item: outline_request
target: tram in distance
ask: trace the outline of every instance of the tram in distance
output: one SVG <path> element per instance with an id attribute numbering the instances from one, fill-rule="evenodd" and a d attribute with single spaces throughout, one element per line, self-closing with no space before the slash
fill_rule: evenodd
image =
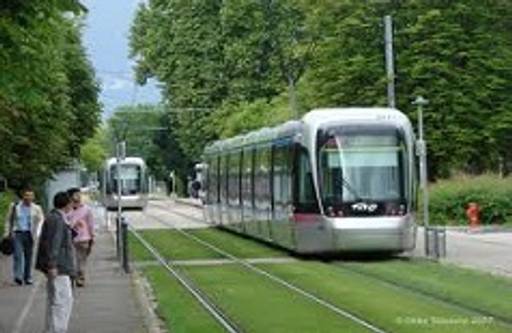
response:
<path id="1" fill-rule="evenodd" d="M 121 208 L 143 209 L 147 206 L 148 198 L 148 191 L 147 168 L 143 159 L 136 157 L 127 157 L 121 161 L 120 165 L 121 193 Z M 117 162 L 116 158 L 109 158 L 105 163 L 102 173 L 101 180 L 101 184 L 102 202 L 107 210 L 114 210 L 118 208 L 118 191 Z"/>
<path id="2" fill-rule="evenodd" d="M 301 120 L 290 121 L 273 128 L 266 128 L 241 136 L 216 142 L 205 148 L 206 180 L 205 216 L 209 222 L 283 247 L 302 254 L 364 251 L 394 253 L 414 249 L 416 234 L 415 212 L 416 196 L 415 138 L 411 123 L 405 115 L 396 109 L 384 108 L 340 108 L 336 109 L 319 109 L 308 112 Z"/>

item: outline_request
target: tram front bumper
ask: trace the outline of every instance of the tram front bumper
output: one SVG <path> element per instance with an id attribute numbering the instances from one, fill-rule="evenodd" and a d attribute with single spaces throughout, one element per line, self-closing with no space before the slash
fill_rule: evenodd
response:
<path id="1" fill-rule="evenodd" d="M 416 233 L 416 226 L 411 217 L 383 217 L 385 218 L 359 219 L 346 219 L 333 221 L 333 226 L 334 246 L 336 251 L 385 251 L 398 252 L 411 250 L 415 247 Z"/>

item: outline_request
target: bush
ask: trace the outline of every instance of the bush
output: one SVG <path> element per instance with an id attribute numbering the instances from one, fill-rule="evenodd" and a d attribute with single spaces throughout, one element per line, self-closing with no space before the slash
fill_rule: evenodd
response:
<path id="1" fill-rule="evenodd" d="M 429 190 L 430 198 L 430 218 L 431 224 L 438 225 L 467 225 L 466 211 L 468 203 L 475 202 L 480 206 L 481 212 L 481 221 L 483 225 L 496 224 L 502 224 L 512 221 L 512 176 L 504 179 L 494 175 L 485 175 L 476 177 L 463 176 L 448 180 L 444 180 L 430 186 Z"/>
<path id="2" fill-rule="evenodd" d="M 4 229 L 4 225 L 5 219 L 9 205 L 13 200 L 15 196 L 10 192 L 1 192 L 0 195 L 0 235 L 3 235 Z"/>

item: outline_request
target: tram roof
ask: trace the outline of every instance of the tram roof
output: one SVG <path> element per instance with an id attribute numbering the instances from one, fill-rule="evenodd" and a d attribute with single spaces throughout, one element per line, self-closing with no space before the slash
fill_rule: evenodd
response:
<path id="1" fill-rule="evenodd" d="M 264 143 L 282 137 L 291 136 L 301 130 L 305 126 L 310 126 L 317 127 L 327 123 L 346 121 L 384 121 L 398 123 L 409 123 L 408 118 L 401 112 L 392 108 L 370 108 L 356 107 L 352 108 L 328 108 L 314 109 L 306 114 L 299 120 L 292 120 L 272 128 L 266 127 L 241 135 L 231 138 L 217 141 L 206 147 L 205 154 L 235 149 L 239 149 L 247 145 L 253 144 Z"/>
<path id="2" fill-rule="evenodd" d="M 123 159 L 121 163 L 124 164 L 133 164 L 144 165 L 145 163 L 144 159 L 143 159 L 139 157 L 127 157 Z M 115 164 L 116 164 L 117 160 L 115 157 L 111 157 L 106 160 L 106 165 L 109 166 Z"/>
<path id="3" fill-rule="evenodd" d="M 371 122 L 376 121 L 385 121 L 399 124 L 404 123 L 408 123 L 409 121 L 406 115 L 396 109 L 390 108 L 374 107 L 370 108 L 354 107 L 352 108 L 335 108 L 315 109 L 309 112 L 302 118 L 304 122 L 311 126 L 318 126 L 327 123 L 343 121 L 360 121 L 362 122 L 367 121 Z"/>

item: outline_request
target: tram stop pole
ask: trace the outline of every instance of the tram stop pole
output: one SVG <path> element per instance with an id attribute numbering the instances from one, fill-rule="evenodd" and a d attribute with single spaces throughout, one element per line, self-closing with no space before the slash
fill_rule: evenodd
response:
<path id="1" fill-rule="evenodd" d="M 122 160 L 124 160 L 126 155 L 126 145 L 125 141 L 117 142 L 116 149 L 116 157 L 117 163 L 116 167 L 117 189 L 117 205 L 116 230 L 116 250 L 117 258 L 120 259 L 121 255 L 121 239 L 120 235 L 121 231 L 121 227 L 120 225 L 122 218 L 122 202 L 121 198 L 122 194 L 121 164 Z"/>
<path id="2" fill-rule="evenodd" d="M 122 266 L 125 273 L 130 273 L 129 259 L 128 244 L 128 223 L 127 221 L 124 217 L 121 222 L 121 228 L 122 250 Z"/>
<path id="3" fill-rule="evenodd" d="M 418 116 L 418 129 L 419 137 L 416 144 L 417 149 L 416 153 L 419 157 L 420 169 L 420 185 L 422 189 L 423 197 L 423 218 L 425 245 L 425 252 L 426 256 L 430 256 L 429 235 L 429 231 L 430 227 L 429 222 L 429 201 L 427 169 L 427 147 L 424 139 L 423 118 L 423 107 L 430 102 L 421 96 L 418 96 L 412 104 L 417 106 Z"/>

